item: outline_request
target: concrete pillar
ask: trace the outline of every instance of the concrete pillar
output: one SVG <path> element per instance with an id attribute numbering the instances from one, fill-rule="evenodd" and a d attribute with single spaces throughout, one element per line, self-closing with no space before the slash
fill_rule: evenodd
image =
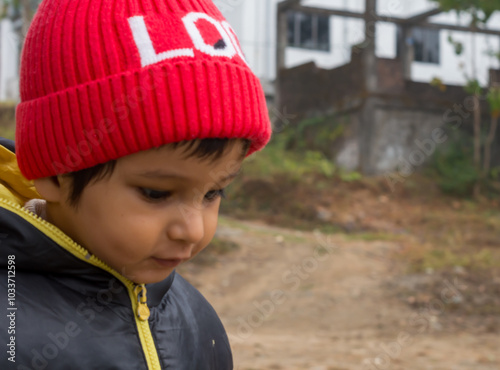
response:
<path id="1" fill-rule="evenodd" d="M 365 0 L 365 46 L 363 56 L 364 71 L 365 73 L 366 91 L 371 92 L 377 90 L 377 64 L 375 52 L 376 46 L 376 27 L 377 17 L 376 8 L 377 0 Z"/>
<path id="2" fill-rule="evenodd" d="M 411 80 L 412 76 L 412 64 L 414 60 L 414 44 L 412 40 L 412 28 L 408 26 L 402 26 L 401 30 L 402 34 L 399 47 L 401 60 L 403 69 L 403 75 L 406 80 Z"/>
<path id="3" fill-rule="evenodd" d="M 277 26 L 276 38 L 277 36 L 276 45 L 276 68 L 275 91 L 275 107 L 281 112 L 281 102 L 282 100 L 280 95 L 281 91 L 280 81 L 282 77 L 280 72 L 286 68 L 286 57 L 287 35 L 287 19 L 286 12 L 278 4 L 277 13 Z"/>
<path id="4" fill-rule="evenodd" d="M 374 158 L 372 158 L 372 153 L 375 119 L 375 111 L 377 99 L 374 95 L 378 89 L 378 77 L 376 52 L 376 30 L 377 14 L 376 12 L 377 0 L 365 0 L 365 47 L 362 53 L 363 67 L 365 86 L 365 100 L 360 113 L 359 148 L 360 150 L 360 171 L 366 175 L 371 175 L 375 173 Z"/>

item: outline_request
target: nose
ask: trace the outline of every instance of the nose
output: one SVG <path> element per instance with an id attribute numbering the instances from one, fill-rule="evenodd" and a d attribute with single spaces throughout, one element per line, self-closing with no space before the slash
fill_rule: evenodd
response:
<path id="1" fill-rule="evenodd" d="M 196 209 L 191 207 L 185 207 L 181 205 L 179 207 L 179 211 L 176 218 L 168 226 L 167 232 L 169 240 L 182 242 L 186 244 L 195 244 L 202 240 L 204 236 L 204 220 L 202 211 Z"/>

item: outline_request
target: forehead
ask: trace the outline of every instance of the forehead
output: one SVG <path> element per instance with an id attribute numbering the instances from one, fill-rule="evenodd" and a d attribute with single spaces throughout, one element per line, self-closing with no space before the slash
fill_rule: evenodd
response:
<path id="1" fill-rule="evenodd" d="M 118 159 L 116 170 L 119 175 L 125 175 L 128 177 L 140 178 L 148 180 L 187 180 L 200 181 L 198 180 L 225 181 L 234 178 L 240 169 L 244 158 L 242 154 L 243 144 L 241 141 L 236 141 L 229 144 L 219 158 L 215 159 L 211 157 L 201 159 L 195 155 L 187 156 L 190 150 L 186 151 L 186 146 L 181 146 L 175 147 L 168 145 L 158 148 L 140 152 Z"/>

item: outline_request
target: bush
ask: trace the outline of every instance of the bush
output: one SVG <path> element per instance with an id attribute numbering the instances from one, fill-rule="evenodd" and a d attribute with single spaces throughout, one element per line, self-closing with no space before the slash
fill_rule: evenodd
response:
<path id="1" fill-rule="evenodd" d="M 305 176 L 313 174 L 321 174 L 329 179 L 334 176 L 336 172 L 336 167 L 334 163 L 327 158 L 321 151 L 303 149 L 290 150 L 286 150 L 286 144 L 289 139 L 284 133 L 274 135 L 266 148 L 261 152 L 256 153 L 248 159 L 244 166 L 245 175 L 261 178 L 275 175 L 286 174 L 293 179 L 303 179 Z"/>
<path id="2" fill-rule="evenodd" d="M 345 125 L 337 120 L 336 118 L 327 116 L 320 116 L 302 121 L 292 128 L 286 133 L 286 150 L 295 151 L 305 151 L 310 150 L 321 153 L 326 157 L 330 157 L 332 154 L 332 147 L 336 140 L 342 137 L 345 132 Z"/>
<path id="3" fill-rule="evenodd" d="M 475 183 L 479 180 L 480 176 L 473 163 L 473 145 L 472 138 L 465 135 L 465 133 L 458 130 L 452 131 L 447 145 L 438 148 L 433 156 L 431 164 L 438 178 L 438 184 L 442 191 L 448 194 L 464 197 L 472 195 Z"/>

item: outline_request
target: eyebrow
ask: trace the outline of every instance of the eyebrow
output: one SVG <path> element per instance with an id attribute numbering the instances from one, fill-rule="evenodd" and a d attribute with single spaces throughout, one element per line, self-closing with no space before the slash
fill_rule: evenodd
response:
<path id="1" fill-rule="evenodd" d="M 185 180 L 189 180 L 189 178 L 178 175 L 179 174 L 165 172 L 161 170 L 153 170 L 135 174 L 138 176 L 146 178 L 157 179 L 172 179 Z M 221 179 L 217 182 L 225 182 L 229 180 L 233 179 L 238 176 L 241 172 L 241 167 L 237 172 L 231 173 Z"/>

